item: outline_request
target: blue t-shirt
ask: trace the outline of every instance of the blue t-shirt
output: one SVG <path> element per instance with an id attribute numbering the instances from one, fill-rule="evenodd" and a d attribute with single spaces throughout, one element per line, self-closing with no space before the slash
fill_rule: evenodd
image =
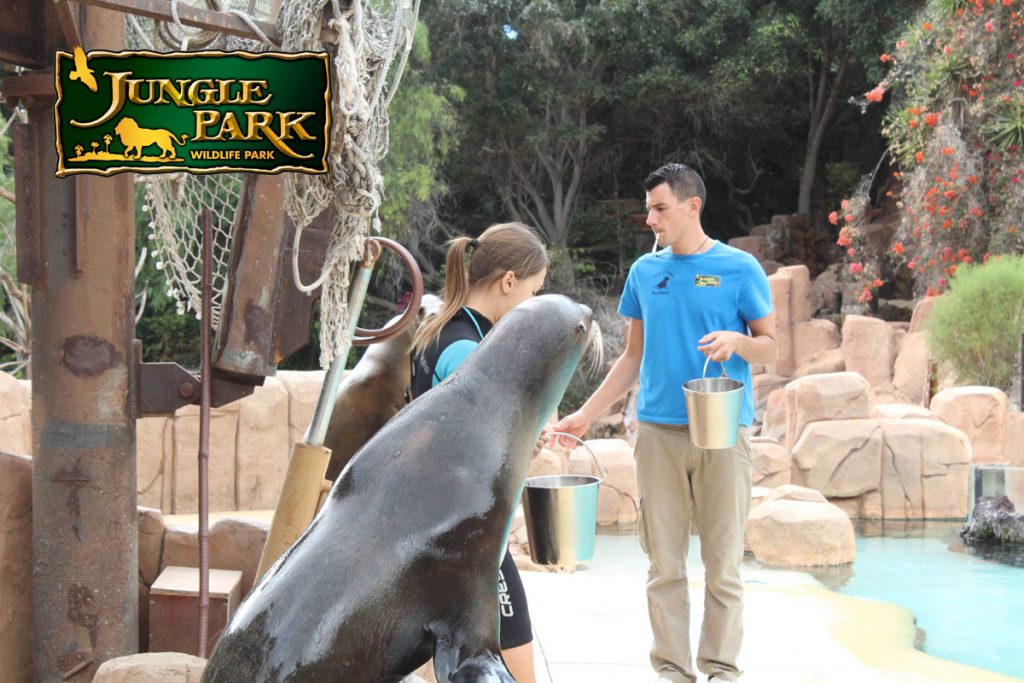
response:
<path id="1" fill-rule="evenodd" d="M 728 330 L 749 334 L 747 321 L 758 320 L 772 312 L 770 286 L 762 268 L 753 255 L 717 242 L 706 252 L 695 255 L 676 255 L 668 248 L 641 257 L 631 267 L 618 309 L 623 316 L 643 321 L 644 347 L 641 365 L 638 416 L 640 420 L 659 424 L 689 424 L 682 384 L 701 377 L 706 358 L 697 348 L 700 339 L 711 331 Z M 750 426 L 754 411 L 750 364 L 736 353 L 725 363 L 728 376 L 744 384 L 740 424 Z M 707 365 L 707 377 L 721 376 L 721 366 L 713 361 Z"/>

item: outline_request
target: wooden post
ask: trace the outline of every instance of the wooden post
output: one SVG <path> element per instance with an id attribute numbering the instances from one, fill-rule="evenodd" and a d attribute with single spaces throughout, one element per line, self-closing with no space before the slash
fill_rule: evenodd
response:
<path id="1" fill-rule="evenodd" d="M 38 232 L 36 262 L 39 267 L 32 283 L 33 359 L 33 535 L 34 675 L 36 681 L 91 681 L 101 662 L 138 651 L 138 542 L 136 497 L 135 420 L 131 412 L 132 358 L 130 343 L 134 333 L 134 185 L 131 173 L 107 177 L 81 175 L 71 179 L 57 179 L 52 96 L 28 101 L 29 122 L 19 138 L 24 145 L 16 151 L 16 165 L 30 165 L 28 201 L 34 202 L 34 224 L 24 227 Z M 90 50 L 123 48 L 123 14 L 86 7 L 80 29 Z"/>

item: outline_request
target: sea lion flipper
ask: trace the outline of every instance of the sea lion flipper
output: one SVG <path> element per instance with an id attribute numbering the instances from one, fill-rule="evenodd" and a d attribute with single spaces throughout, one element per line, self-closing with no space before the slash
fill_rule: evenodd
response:
<path id="1" fill-rule="evenodd" d="M 456 628 L 450 622 L 446 624 L 437 623 L 437 630 L 432 625 L 427 629 L 434 634 L 435 648 L 433 659 L 436 680 L 454 683 L 515 683 L 515 680 L 508 671 L 500 655 L 500 648 L 497 643 L 472 645 L 465 639 L 468 634 L 464 624 L 462 629 Z"/>

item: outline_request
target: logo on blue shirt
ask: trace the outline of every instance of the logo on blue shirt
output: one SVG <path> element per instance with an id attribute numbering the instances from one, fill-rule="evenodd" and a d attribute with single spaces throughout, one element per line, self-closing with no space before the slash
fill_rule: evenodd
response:
<path id="1" fill-rule="evenodd" d="M 669 294 L 669 283 L 672 277 L 672 273 L 668 271 L 663 271 L 657 275 L 660 279 L 654 286 L 652 290 L 652 294 Z"/>

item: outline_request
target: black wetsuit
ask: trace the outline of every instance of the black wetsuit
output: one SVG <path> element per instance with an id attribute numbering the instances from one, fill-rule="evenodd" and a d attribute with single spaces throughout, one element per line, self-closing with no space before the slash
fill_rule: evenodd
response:
<path id="1" fill-rule="evenodd" d="M 437 341 L 412 359 L 412 372 L 411 393 L 415 399 L 439 383 L 452 372 L 482 339 L 492 326 L 488 318 L 475 310 L 463 307 L 443 329 Z M 503 650 L 523 645 L 532 642 L 532 629 L 524 587 L 510 552 L 507 548 L 499 570 L 498 591 L 500 614 L 500 645 Z"/>

